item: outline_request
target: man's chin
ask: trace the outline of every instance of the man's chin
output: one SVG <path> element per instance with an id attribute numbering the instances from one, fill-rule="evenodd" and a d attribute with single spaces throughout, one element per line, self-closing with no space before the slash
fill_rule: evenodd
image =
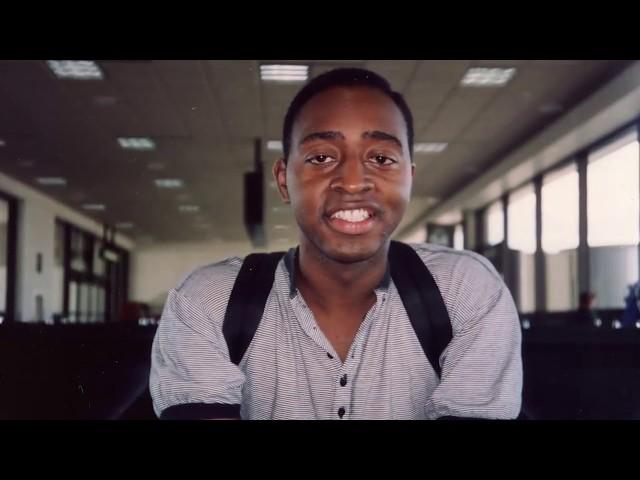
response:
<path id="1" fill-rule="evenodd" d="M 327 257 L 339 263 L 349 264 L 363 262 L 370 260 L 376 256 L 384 246 L 384 242 L 380 239 L 362 238 L 355 237 L 344 240 L 335 241 L 328 245 L 323 250 Z"/>

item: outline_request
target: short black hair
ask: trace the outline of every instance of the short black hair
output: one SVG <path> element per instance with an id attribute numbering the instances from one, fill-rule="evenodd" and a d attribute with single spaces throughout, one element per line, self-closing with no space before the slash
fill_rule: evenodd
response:
<path id="1" fill-rule="evenodd" d="M 408 142 L 410 153 L 413 149 L 413 119 L 412 114 L 406 102 L 400 93 L 393 91 L 388 81 L 379 75 L 369 70 L 357 68 L 338 68 L 325 73 L 313 79 L 299 91 L 290 104 L 285 117 L 283 128 L 283 152 L 286 163 L 290 152 L 292 128 L 295 120 L 303 106 L 313 97 L 317 94 L 334 87 L 365 87 L 377 89 L 388 96 L 399 108 L 406 123 Z"/>

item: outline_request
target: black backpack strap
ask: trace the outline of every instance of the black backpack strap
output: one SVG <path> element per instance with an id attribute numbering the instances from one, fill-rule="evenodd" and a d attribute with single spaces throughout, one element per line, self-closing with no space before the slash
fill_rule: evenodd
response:
<path id="1" fill-rule="evenodd" d="M 392 241 L 389 252 L 390 272 L 419 341 L 427 357 L 439 377 L 441 373 L 439 357 L 452 338 L 451 323 L 440 292 L 430 272 L 413 248 L 400 242 Z M 223 327 L 223 332 L 229 351 L 231 362 L 239 364 L 256 332 L 262 317 L 265 305 L 273 284 L 276 267 L 285 252 L 276 252 L 268 254 L 250 254 L 244 261 L 233 288 L 226 311 Z"/>
<path id="2" fill-rule="evenodd" d="M 440 292 L 430 272 L 415 250 L 410 246 L 400 242 L 392 241 L 389 252 L 390 274 L 396 286 L 406 311 L 420 343 L 427 357 L 439 377 L 441 373 L 439 361 L 440 356 L 452 338 L 452 331 L 450 319 Z"/>
<path id="3" fill-rule="evenodd" d="M 272 287 L 278 263 L 285 252 L 277 252 L 266 254 L 250 254 L 245 258 L 231 293 L 226 312 L 222 329 L 229 351 L 231 361 L 236 365 L 240 363 L 256 332 L 262 317 L 266 302 Z"/>

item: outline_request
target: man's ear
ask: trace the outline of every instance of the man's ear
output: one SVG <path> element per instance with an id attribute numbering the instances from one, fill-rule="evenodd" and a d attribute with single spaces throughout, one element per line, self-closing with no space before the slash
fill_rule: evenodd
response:
<path id="1" fill-rule="evenodd" d="M 289 193 L 286 182 L 286 164 L 284 158 L 280 158 L 274 163 L 273 167 L 272 172 L 282 199 L 286 203 L 290 203 Z"/>

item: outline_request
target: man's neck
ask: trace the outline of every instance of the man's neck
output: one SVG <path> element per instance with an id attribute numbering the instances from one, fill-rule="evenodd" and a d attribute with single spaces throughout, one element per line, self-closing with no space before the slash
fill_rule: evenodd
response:
<path id="1" fill-rule="evenodd" d="M 313 248 L 301 244 L 299 251 L 299 258 L 296 266 L 298 281 L 298 286 L 306 301 L 319 307 L 326 312 L 330 312 L 340 309 L 357 309 L 364 304 L 368 304 L 375 298 L 374 290 L 381 282 L 387 270 L 387 248 L 381 249 L 381 251 L 365 261 L 348 264 L 338 262 L 328 258 Z"/>

